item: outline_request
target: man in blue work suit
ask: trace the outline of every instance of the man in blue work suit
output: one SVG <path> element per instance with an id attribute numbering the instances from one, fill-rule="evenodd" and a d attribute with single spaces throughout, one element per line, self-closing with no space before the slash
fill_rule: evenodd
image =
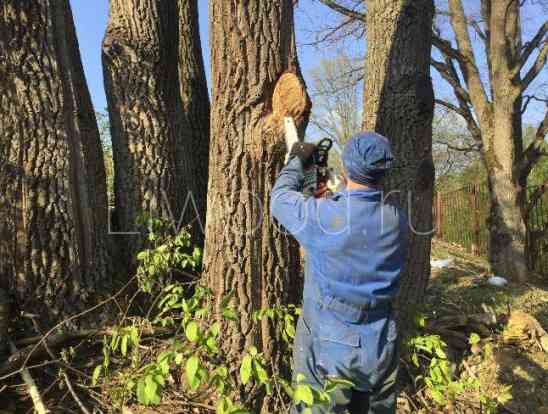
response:
<path id="1" fill-rule="evenodd" d="M 378 133 L 366 132 L 353 137 L 346 145 L 342 157 L 345 173 L 346 189 L 328 198 L 305 198 L 302 193 L 305 170 L 313 165 L 314 144 L 298 143 L 292 148 L 289 161 L 278 177 L 271 196 L 271 213 L 281 225 L 294 235 L 306 252 L 305 282 L 302 314 L 298 323 L 294 346 L 294 379 L 301 376 L 307 384 L 322 390 L 328 377 L 341 378 L 351 381 L 355 386 L 348 388 L 339 387 L 332 395 L 330 406 L 314 407 L 312 413 L 380 414 L 396 412 L 396 379 L 398 366 L 397 331 L 392 309 L 392 303 L 398 291 L 400 277 L 406 257 L 408 224 L 405 216 L 382 191 L 382 179 L 394 161 L 389 141 Z M 292 413 L 301 413 L 306 407 L 302 403 L 293 407 Z"/>

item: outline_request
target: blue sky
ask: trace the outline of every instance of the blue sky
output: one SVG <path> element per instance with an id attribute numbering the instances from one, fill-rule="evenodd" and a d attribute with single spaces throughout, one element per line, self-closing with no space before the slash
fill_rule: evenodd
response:
<path id="1" fill-rule="evenodd" d="M 88 84 L 96 110 L 104 110 L 106 106 L 106 100 L 104 92 L 101 58 L 101 43 L 106 28 L 108 16 L 108 0 L 70 0 L 74 16 L 81 54 Z M 336 51 L 331 47 L 322 46 L 321 48 L 309 45 L 313 40 L 318 29 L 337 21 L 338 17 L 316 0 L 300 0 L 296 14 L 297 39 L 299 46 L 299 56 L 305 79 L 309 80 L 309 71 L 316 67 L 321 59 L 333 56 Z M 525 37 L 528 38 L 533 33 L 546 17 L 541 7 L 532 4 L 524 10 L 523 23 Z M 206 71 L 209 72 L 208 21 L 208 9 L 207 0 L 199 0 L 200 28 Z M 538 123 L 544 114 L 544 105 L 539 103 L 531 103 L 525 117 L 526 122 Z M 362 56 L 365 52 L 365 45 L 363 40 L 346 40 L 344 46 L 345 52 L 355 56 Z M 446 98 L 451 95 L 450 91 L 433 69 L 432 75 L 437 96 Z M 531 89 L 537 89 L 544 83 L 548 82 L 547 68 L 533 85 Z M 464 0 L 467 7 L 476 3 L 476 0 Z M 481 54 L 481 46 L 477 43 L 478 54 Z"/>

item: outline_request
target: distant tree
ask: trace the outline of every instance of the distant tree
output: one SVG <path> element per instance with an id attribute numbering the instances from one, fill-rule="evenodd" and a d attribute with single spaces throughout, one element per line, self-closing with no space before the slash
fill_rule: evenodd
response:
<path id="1" fill-rule="evenodd" d="M 448 0 L 448 14 L 457 48 L 449 41 L 441 38 L 439 30 L 434 39 L 434 44 L 442 55 L 443 61 L 432 60 L 432 64 L 452 87 L 458 104 L 438 100 L 437 102 L 462 116 L 471 134 L 481 147 L 481 154 L 487 173 L 491 206 L 488 226 L 490 233 L 490 263 L 494 272 L 521 280 L 527 279 L 526 237 L 527 207 L 527 179 L 532 169 L 545 151 L 545 136 L 548 129 L 548 111 L 539 126 L 531 143 L 524 149 L 522 129 L 522 115 L 530 101 L 524 94 L 545 65 L 548 53 L 548 20 L 544 23 L 530 41 L 523 44 L 520 9 L 525 2 L 509 0 L 481 0 L 481 18 L 467 17 L 461 0 Z M 479 61 L 475 55 L 469 33 L 472 28 L 483 42 L 487 64 L 487 81 L 482 79 Z"/>
<path id="2" fill-rule="evenodd" d="M 545 65 L 548 54 L 548 21 L 544 22 L 530 40 L 523 43 L 520 11 L 528 1 L 502 0 L 480 0 L 480 17 L 465 14 L 462 0 L 448 0 L 448 10 L 438 9 L 438 15 L 448 16 L 457 47 L 453 46 L 452 42 L 443 38 L 440 30 L 436 28 L 432 37 L 433 44 L 443 57 L 441 61 L 434 57 L 430 62 L 453 89 L 455 101 L 436 99 L 436 103 L 460 115 L 465 121 L 471 135 L 481 147 L 481 156 L 487 170 L 491 205 L 489 222 L 490 240 L 490 261 L 493 272 L 524 280 L 527 274 L 525 249 L 527 213 L 530 209 L 526 201 L 527 179 L 532 169 L 546 151 L 545 135 L 548 129 L 548 111 L 536 132 L 534 140 L 524 149 L 522 133 L 522 116 L 530 102 L 539 98 L 535 93 L 526 93 Z M 358 21 L 366 23 L 366 0 L 318 0 L 345 17 L 347 22 Z M 482 65 L 475 55 L 470 35 L 472 29 L 483 44 L 486 65 Z M 541 7 L 543 11 L 548 10 L 548 2 L 536 1 L 530 3 Z"/>
<path id="3" fill-rule="evenodd" d="M 478 161 L 480 156 L 479 147 L 477 143 L 470 134 L 465 124 L 459 116 L 451 111 L 441 109 L 435 112 L 433 123 L 433 156 L 436 169 L 436 179 L 445 182 L 444 178 L 457 175 L 461 173 L 470 166 Z"/>
<path id="4" fill-rule="evenodd" d="M 93 305 L 102 293 L 110 293 L 106 240 L 107 205 L 103 157 L 96 120 L 84 76 L 69 0 L 38 0 L 32 1 L 6 0 L 0 3 L 0 130 L 0 284 L 15 297 L 19 309 L 37 316 L 43 328 Z"/>
<path id="5" fill-rule="evenodd" d="M 316 132 L 317 138 L 329 137 L 342 145 L 351 137 L 361 130 L 361 111 L 359 103 L 361 95 L 360 90 L 363 77 L 363 63 L 349 57 L 344 52 L 340 51 L 333 59 L 324 59 L 314 68 L 310 72 L 311 81 L 310 88 L 310 94 L 314 101 L 314 105 L 310 122 L 312 131 Z M 341 170 L 341 160 L 335 150 L 330 157 L 330 164 Z"/>
<path id="6" fill-rule="evenodd" d="M 106 177 L 108 201 L 111 206 L 114 201 L 114 166 L 112 146 L 112 141 L 110 133 L 110 124 L 107 113 L 101 112 L 96 112 L 96 116 L 99 130 L 100 139 L 103 151 Z"/>

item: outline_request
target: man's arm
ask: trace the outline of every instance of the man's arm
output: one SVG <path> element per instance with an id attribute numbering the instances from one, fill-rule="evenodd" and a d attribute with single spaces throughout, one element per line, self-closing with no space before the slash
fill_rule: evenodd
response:
<path id="1" fill-rule="evenodd" d="M 302 193 L 304 181 L 304 169 L 301 160 L 297 157 L 293 157 L 280 173 L 276 181 L 271 195 L 270 206 L 270 210 L 273 217 L 282 225 L 305 247 L 311 244 L 313 240 L 310 233 L 310 227 L 314 217 L 315 201 L 313 197 L 305 198 Z"/>

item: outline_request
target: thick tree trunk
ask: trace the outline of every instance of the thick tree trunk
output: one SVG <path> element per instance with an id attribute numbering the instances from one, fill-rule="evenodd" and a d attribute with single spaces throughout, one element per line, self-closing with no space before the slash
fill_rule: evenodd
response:
<path id="1" fill-rule="evenodd" d="M 105 174 L 97 124 L 83 73 L 71 12 L 68 0 L 45 0 L 33 1 L 7 0 L 0 4 L 0 172 L 0 283 L 16 297 L 20 309 L 39 316 L 45 326 L 88 307 L 96 298 L 97 293 L 108 289 L 106 238 L 107 207 Z"/>
<path id="2" fill-rule="evenodd" d="M 489 223 L 490 238 L 489 255 L 492 271 L 496 274 L 513 278 L 522 281 L 526 279 L 527 273 L 525 208 L 526 196 L 527 174 L 522 174 L 518 167 L 523 160 L 523 150 L 521 116 L 522 99 L 519 72 L 521 45 L 520 11 L 518 2 L 502 1 L 495 3 L 491 3 L 490 18 L 491 36 L 490 40 L 491 60 L 491 78 L 493 94 L 493 102 L 490 122 L 484 122 L 484 159 L 488 174 L 491 205 Z"/>
<path id="3" fill-rule="evenodd" d="M 176 155 L 177 126 L 173 116 L 180 111 L 178 79 L 176 60 L 177 52 L 177 28 L 175 3 L 157 0 L 111 0 L 109 21 L 103 44 L 103 59 L 106 92 L 111 123 L 111 130 L 115 168 L 115 198 L 116 212 L 121 231 L 127 232 L 137 231 L 138 216 L 145 214 L 177 222 L 178 202 L 176 190 Z M 129 255 L 139 244 L 129 242 Z"/>
<path id="4" fill-rule="evenodd" d="M 213 289 L 218 302 L 228 292 L 234 292 L 233 302 L 238 312 L 239 320 L 236 324 L 227 326 L 224 335 L 228 358 L 236 362 L 248 346 L 255 345 L 265 353 L 276 370 L 282 366 L 279 336 L 267 320 L 258 326 L 251 321 L 253 311 L 278 305 L 297 302 L 298 298 L 299 249 L 295 242 L 276 228 L 269 214 L 269 196 L 278 171 L 282 166 L 286 154 L 281 120 L 271 116 L 273 86 L 285 70 L 291 69 L 297 72 L 293 38 L 293 6 L 291 0 L 251 1 L 216 0 L 210 2 L 213 95 L 211 131 L 210 169 L 205 258 L 205 273 L 208 285 Z M 263 411 L 270 402 L 264 401 Z"/>
<path id="5" fill-rule="evenodd" d="M 430 259 L 434 170 L 432 158 L 432 139 L 433 93 L 430 73 L 431 31 L 434 9 L 433 0 L 412 1 L 408 0 L 369 0 L 367 15 L 367 38 L 366 79 L 364 89 L 364 129 L 377 131 L 390 139 L 398 162 L 386 182 L 386 191 L 398 192 L 401 205 L 408 213 L 411 227 L 406 271 L 403 275 L 399 302 L 400 308 L 421 303 L 430 273 Z"/>
<path id="6" fill-rule="evenodd" d="M 157 0 L 111 0 L 109 22 L 103 45 L 103 59 L 111 125 L 115 166 L 115 197 L 117 218 L 122 232 L 137 231 L 138 217 L 142 214 L 163 218 L 173 224 L 175 231 L 191 224 L 193 235 L 199 244 L 203 243 L 203 225 L 206 207 L 209 112 L 209 104 L 199 37 L 196 0 L 174 2 Z M 133 254 L 139 244 L 134 235 L 125 256 Z"/>
<path id="7" fill-rule="evenodd" d="M 203 245 L 205 226 L 208 174 L 209 140 L 209 126 L 210 106 L 201 47 L 198 22 L 197 0 L 178 0 L 179 12 L 179 76 L 182 106 L 180 131 L 178 135 L 177 146 L 177 164 L 178 182 L 181 190 L 180 194 L 183 211 L 182 219 L 184 224 L 191 224 L 193 237 L 199 245 Z"/>

